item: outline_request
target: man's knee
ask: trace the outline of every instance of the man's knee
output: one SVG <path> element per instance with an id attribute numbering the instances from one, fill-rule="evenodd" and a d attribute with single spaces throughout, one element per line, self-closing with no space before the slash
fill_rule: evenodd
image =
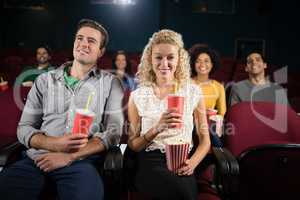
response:
<path id="1" fill-rule="evenodd" d="M 98 200 L 103 199 L 104 193 L 104 189 L 102 180 L 98 173 L 96 169 L 92 164 L 86 163 L 82 163 L 78 164 L 74 164 L 77 166 L 69 166 L 72 170 L 73 172 L 68 179 L 64 179 L 67 180 L 60 183 L 61 187 L 58 187 L 59 192 L 61 197 L 74 198 L 79 200 L 88 199 L 92 199 L 90 200 L 96 199 Z M 66 198 L 62 198 L 60 199 L 64 199 Z"/>

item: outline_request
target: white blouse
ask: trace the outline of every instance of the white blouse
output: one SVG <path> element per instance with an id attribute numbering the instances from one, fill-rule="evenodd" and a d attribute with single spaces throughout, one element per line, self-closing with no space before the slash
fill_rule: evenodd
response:
<path id="1" fill-rule="evenodd" d="M 145 151 L 150 151 L 158 149 L 164 153 L 166 144 L 178 143 L 179 141 L 189 143 L 191 149 L 193 144 L 192 141 L 192 133 L 194 124 L 193 121 L 193 113 L 199 102 L 202 98 L 202 93 L 198 86 L 192 83 L 188 83 L 179 88 L 176 94 L 184 97 L 183 126 L 181 129 L 171 128 L 164 131 L 158 134 L 148 146 Z M 153 87 L 149 86 L 142 86 L 137 89 L 131 93 L 134 102 L 137 108 L 139 116 L 141 117 L 141 135 L 143 135 L 150 129 L 158 123 L 163 112 L 167 111 L 167 97 L 161 100 L 156 96 L 154 92 Z"/>

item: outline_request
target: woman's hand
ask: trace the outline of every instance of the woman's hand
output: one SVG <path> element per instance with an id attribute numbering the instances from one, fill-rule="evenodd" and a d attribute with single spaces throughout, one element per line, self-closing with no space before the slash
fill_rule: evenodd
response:
<path id="1" fill-rule="evenodd" d="M 193 174 L 195 168 L 197 167 L 198 163 L 195 162 L 190 159 L 187 159 L 184 164 L 183 167 L 181 167 L 178 171 L 178 175 L 181 176 L 189 176 Z"/>
<path id="2" fill-rule="evenodd" d="M 156 128 L 157 134 L 158 134 L 169 128 L 174 128 L 179 124 L 183 123 L 182 118 L 182 114 L 179 113 L 175 110 L 177 109 L 170 109 L 162 114 L 160 119 L 158 123 L 155 128 Z"/>

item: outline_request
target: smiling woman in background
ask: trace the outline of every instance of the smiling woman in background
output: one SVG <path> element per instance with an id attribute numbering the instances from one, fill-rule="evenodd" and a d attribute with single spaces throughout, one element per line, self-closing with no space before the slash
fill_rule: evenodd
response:
<path id="1" fill-rule="evenodd" d="M 218 54 L 213 50 L 205 46 L 196 44 L 190 49 L 192 73 L 191 76 L 193 80 L 201 89 L 203 93 L 205 101 L 206 109 L 216 109 L 219 115 L 225 116 L 226 108 L 226 103 L 225 90 L 223 85 L 217 81 L 209 78 L 209 76 L 212 70 L 218 68 L 220 65 L 220 60 Z"/>
<path id="2" fill-rule="evenodd" d="M 133 90 L 136 88 L 136 82 L 135 84 L 133 77 L 132 79 L 131 63 L 125 51 L 121 50 L 119 50 L 114 56 L 112 62 L 112 69 L 114 70 L 113 73 L 121 80 L 124 87 L 124 89 L 132 91 Z"/>

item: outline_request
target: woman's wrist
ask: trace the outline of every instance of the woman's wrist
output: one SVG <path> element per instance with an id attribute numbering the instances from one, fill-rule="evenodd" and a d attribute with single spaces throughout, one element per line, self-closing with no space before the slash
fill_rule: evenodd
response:
<path id="1" fill-rule="evenodd" d="M 153 128 L 152 132 L 155 136 L 164 131 L 166 129 L 162 128 L 162 126 L 158 124 L 159 125 L 157 125 Z"/>
<path id="2" fill-rule="evenodd" d="M 142 136 L 144 140 L 148 143 L 152 142 L 153 138 L 154 138 L 160 133 L 157 127 L 159 126 L 156 126 L 154 127 L 149 131 Z"/>
<path id="3" fill-rule="evenodd" d="M 145 134 L 142 136 L 144 140 L 148 143 L 152 142 L 151 141 L 151 140 L 147 138 L 146 134 Z"/>
<path id="4" fill-rule="evenodd" d="M 201 160 L 199 158 L 198 159 L 196 155 L 192 155 L 190 159 L 191 164 L 195 167 L 193 168 L 196 168 L 198 164 L 199 164 Z"/>

